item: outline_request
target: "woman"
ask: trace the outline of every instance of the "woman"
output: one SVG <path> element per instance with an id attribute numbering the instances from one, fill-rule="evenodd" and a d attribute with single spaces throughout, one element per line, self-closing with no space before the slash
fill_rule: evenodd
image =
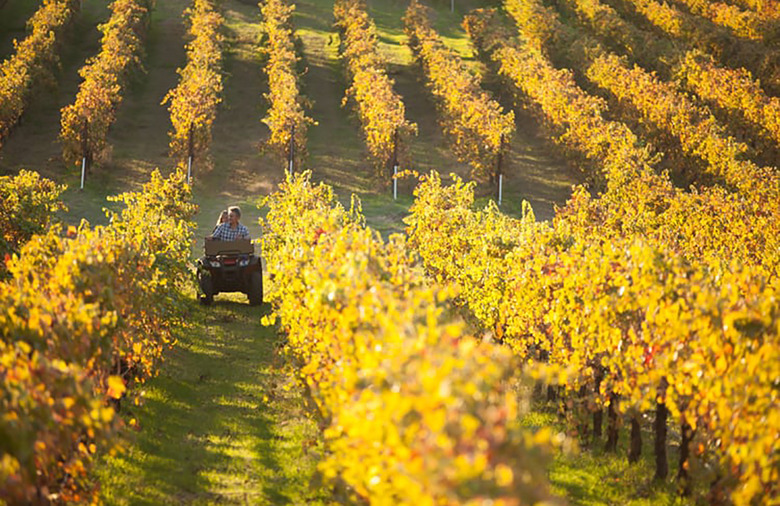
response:
<path id="1" fill-rule="evenodd" d="M 212 235 L 222 223 L 225 223 L 229 221 L 229 214 L 227 210 L 222 210 L 214 228 L 212 232 Z"/>

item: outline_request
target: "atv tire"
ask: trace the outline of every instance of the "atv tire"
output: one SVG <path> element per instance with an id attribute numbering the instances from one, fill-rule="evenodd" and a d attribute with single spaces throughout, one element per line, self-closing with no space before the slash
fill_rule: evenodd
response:
<path id="1" fill-rule="evenodd" d="M 206 272 L 200 274 L 199 282 L 202 293 L 199 299 L 200 303 L 206 306 L 210 306 L 213 302 L 214 299 L 213 282 L 212 278 L 210 274 Z"/>
<path id="2" fill-rule="evenodd" d="M 253 306 L 261 305 L 263 301 L 263 284 L 262 275 L 260 271 L 256 271 L 251 274 L 248 294 L 249 298 L 249 304 Z"/>

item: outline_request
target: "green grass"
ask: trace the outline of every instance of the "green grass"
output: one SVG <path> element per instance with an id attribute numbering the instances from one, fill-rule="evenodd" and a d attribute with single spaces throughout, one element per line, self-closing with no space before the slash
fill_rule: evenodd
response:
<path id="1" fill-rule="evenodd" d="M 646 459 L 635 465 L 629 465 L 625 457 L 594 451 L 583 451 L 578 455 L 561 455 L 557 456 L 549 472 L 553 492 L 569 499 L 571 503 L 586 506 L 614 505 L 637 506 L 666 505 L 682 505 L 687 503 L 677 496 L 672 482 L 656 483 L 652 482 L 653 466 Z"/>
<path id="2" fill-rule="evenodd" d="M 142 504 L 322 504 L 327 497 L 326 490 L 311 485 L 320 451 L 317 426 L 305 413 L 300 393 L 277 353 L 279 339 L 273 329 L 259 326 L 259 318 L 269 307 L 250 307 L 243 296 L 218 295 L 213 307 L 203 309 L 194 303 L 189 310 L 190 327 L 180 332 L 178 343 L 168 355 L 159 375 L 143 387 L 144 401 L 140 407 L 123 407 L 122 416 L 126 421 L 137 420 L 140 425 L 136 432 L 127 430 L 123 442 L 125 450 L 113 456 L 107 456 L 96 466 L 104 503 L 117 505 Z"/>
<path id="3" fill-rule="evenodd" d="M 653 479 L 655 469 L 652 434 L 649 430 L 642 431 L 643 445 L 641 459 L 631 466 L 627 460 L 629 436 L 627 429 L 623 428 L 620 433 L 617 451 L 613 453 L 604 452 L 604 437 L 596 443 L 589 441 L 585 447 L 572 451 L 558 451 L 548 471 L 548 476 L 554 493 L 565 498 L 572 504 L 586 506 L 618 505 L 623 506 L 653 506 L 658 505 L 673 506 L 684 505 L 690 503 L 679 496 L 674 478 L 658 482 Z M 567 429 L 549 402 L 534 402 L 530 411 L 521 419 L 521 425 L 530 429 L 551 426 L 562 433 Z M 674 469 L 677 452 L 672 450 L 668 455 L 670 471 Z"/>

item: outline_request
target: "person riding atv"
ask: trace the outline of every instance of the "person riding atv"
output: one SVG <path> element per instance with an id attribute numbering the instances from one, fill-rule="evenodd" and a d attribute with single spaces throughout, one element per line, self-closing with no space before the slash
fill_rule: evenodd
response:
<path id="1" fill-rule="evenodd" d="M 249 239 L 249 231 L 245 226 L 239 223 L 241 215 L 240 207 L 232 206 L 227 211 L 227 221 L 222 220 L 225 210 L 221 215 L 219 224 L 215 228 L 212 234 L 206 237 L 206 240 L 215 240 L 232 241 L 241 238 Z"/>
<path id="2" fill-rule="evenodd" d="M 205 238 L 204 256 L 197 261 L 197 277 L 201 294 L 198 300 L 205 305 L 210 305 L 215 295 L 224 292 L 242 292 L 248 295 L 250 305 L 258 305 L 262 303 L 263 293 L 262 270 L 260 258 L 254 255 L 254 246 L 249 239 L 248 229 L 239 223 L 240 211 L 236 206 L 229 209 L 228 221 L 217 226 L 213 234 Z"/>

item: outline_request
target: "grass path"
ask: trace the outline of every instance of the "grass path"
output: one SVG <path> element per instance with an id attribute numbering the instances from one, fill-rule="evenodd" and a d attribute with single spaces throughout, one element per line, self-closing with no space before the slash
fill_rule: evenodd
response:
<path id="1" fill-rule="evenodd" d="M 278 339 L 273 330 L 258 325 L 262 309 L 248 306 L 243 296 L 229 297 L 219 295 L 213 307 L 203 308 L 194 303 L 190 310 L 190 328 L 182 332 L 178 343 L 168 355 L 159 375 L 145 386 L 145 402 L 139 407 L 123 408 L 122 418 L 139 420 L 138 432 L 128 432 L 125 443 L 126 450 L 98 465 L 103 500 L 109 505 L 212 504 L 320 504 L 323 500 L 323 492 L 310 485 L 317 460 L 317 426 L 304 415 L 300 396 L 296 389 L 286 390 L 288 376 L 276 354 Z"/>
<path id="2" fill-rule="evenodd" d="M 653 435 L 647 420 L 643 423 L 642 437 L 643 445 L 641 459 L 635 464 L 628 464 L 629 430 L 625 427 L 621 428 L 616 453 L 604 451 L 604 438 L 597 443 L 589 442 L 578 452 L 571 454 L 560 452 L 556 454 L 548 472 L 552 490 L 555 494 L 565 498 L 569 504 L 584 506 L 687 506 L 690 502 L 678 494 L 676 480 L 672 477 L 659 482 L 653 480 L 655 465 L 653 454 Z M 565 426 L 554 405 L 537 399 L 531 411 L 524 416 L 521 423 L 527 427 L 551 427 L 558 431 L 565 431 Z M 673 446 L 670 453 L 669 465 L 671 469 L 676 462 L 678 448 Z"/>

